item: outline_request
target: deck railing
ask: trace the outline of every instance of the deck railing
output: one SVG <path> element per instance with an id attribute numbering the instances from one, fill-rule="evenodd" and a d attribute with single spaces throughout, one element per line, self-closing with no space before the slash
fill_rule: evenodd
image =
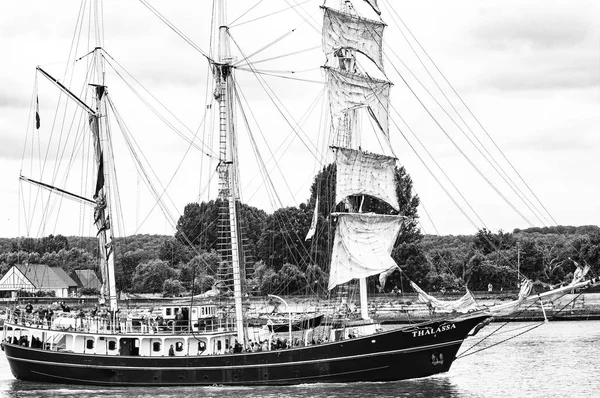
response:
<path id="1" fill-rule="evenodd" d="M 93 315 L 70 312 L 59 312 L 49 316 L 40 316 L 36 313 L 27 313 L 18 311 L 8 311 L 7 323 L 25 327 L 60 332 L 75 332 L 101 334 L 184 334 L 192 331 L 196 333 L 207 333 L 221 331 L 234 331 L 235 322 L 230 319 L 211 318 L 207 319 L 178 321 L 174 320 L 165 320 L 153 317 L 145 318 L 120 319 L 106 315 Z"/>

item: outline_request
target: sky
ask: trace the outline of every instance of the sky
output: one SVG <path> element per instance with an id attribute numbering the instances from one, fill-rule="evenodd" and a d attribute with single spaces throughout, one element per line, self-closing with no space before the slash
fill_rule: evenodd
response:
<path id="1" fill-rule="evenodd" d="M 479 228 L 508 231 L 532 226 L 600 224 L 600 134 L 600 3 L 592 0 L 496 0 L 418 1 L 379 0 L 386 27 L 384 63 L 387 77 L 392 82 L 390 138 L 395 155 L 411 176 L 422 203 L 420 214 L 424 233 L 473 234 Z M 90 91 L 75 84 L 65 72 L 81 2 L 66 0 L 59 2 L 0 2 L 0 174 L 0 236 L 93 235 L 90 209 L 75 202 L 39 194 L 17 178 L 21 174 L 39 178 L 89 197 L 94 182 L 78 150 L 60 154 L 47 151 L 45 167 L 32 161 L 33 155 L 45 153 L 50 141 L 62 136 L 67 143 L 67 113 L 57 112 L 57 89 L 34 72 L 37 64 L 87 99 Z M 287 78 L 264 76 L 262 81 L 246 70 L 236 70 L 242 101 L 250 103 L 245 114 L 278 195 L 268 194 L 257 166 L 247 166 L 256 158 L 247 132 L 239 136 L 242 200 L 270 212 L 281 206 L 296 206 L 309 199 L 311 179 L 323 164 L 317 150 L 326 154 L 322 119 L 324 79 L 320 31 L 322 17 L 319 0 L 231 0 L 228 9 L 233 55 L 242 65 L 244 56 L 256 61 L 255 68 Z M 215 148 L 216 142 L 207 136 L 217 123 L 206 115 L 209 76 L 206 58 L 151 13 L 139 0 L 103 2 L 104 50 L 135 79 L 125 79 L 140 94 L 145 87 L 153 96 L 139 94 L 155 105 L 162 104 L 173 113 L 165 116 L 184 136 L 196 136 L 192 147 L 143 106 L 136 95 L 107 67 L 108 93 L 147 163 L 145 171 L 153 181 L 165 202 L 171 219 L 176 220 L 186 204 L 216 196 L 215 165 L 200 147 L 200 141 Z M 115 163 L 118 173 L 119 209 L 112 212 L 121 234 L 146 233 L 173 234 L 173 224 L 166 220 L 130 159 L 126 142 L 113 127 Z M 210 53 L 210 21 L 212 1 L 147 1 L 206 53 Z M 32 108 L 36 92 L 43 126 L 34 132 Z M 87 26 L 80 38 L 75 58 L 87 55 Z M 356 8 L 373 20 L 378 17 L 357 0 Z M 492 156 L 504 173 L 502 178 L 485 159 Z M 236 113 L 241 132 L 245 129 L 242 113 Z M 438 69 L 464 102 L 449 90 Z M 66 180 L 56 176 L 65 170 L 71 173 Z M 448 106 L 436 83 L 453 103 Z M 419 44 L 436 65 L 425 58 Z M 50 221 L 42 224 L 42 212 Z"/>

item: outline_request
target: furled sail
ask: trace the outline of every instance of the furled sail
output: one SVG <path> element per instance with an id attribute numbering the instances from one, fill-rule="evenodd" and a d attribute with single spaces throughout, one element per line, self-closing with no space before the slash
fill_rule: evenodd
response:
<path id="1" fill-rule="evenodd" d="M 509 302 L 494 306 L 489 308 L 490 312 L 495 315 L 507 315 L 515 312 L 519 307 L 525 303 L 526 299 L 528 299 L 533 289 L 533 281 L 527 279 L 522 282 L 519 294 L 517 299 Z M 533 296 L 533 302 L 539 298 L 539 296 Z M 528 302 L 531 303 L 532 299 L 529 299 Z"/>
<path id="2" fill-rule="evenodd" d="M 583 268 L 579 263 L 571 259 L 574 263 L 576 267 L 576 269 L 574 273 L 573 279 L 570 285 L 574 285 L 579 282 L 582 281 L 589 271 L 589 265 L 586 264 Z"/>
<path id="3" fill-rule="evenodd" d="M 383 62 L 382 41 L 385 24 L 379 21 L 375 21 L 325 7 L 323 7 L 324 11 L 324 17 L 322 35 L 323 48 L 326 55 L 329 59 L 334 56 L 336 51 L 341 49 L 348 48 L 353 49 L 362 53 L 370 59 L 383 71 Z"/>
<path id="4" fill-rule="evenodd" d="M 438 311 L 455 311 L 464 313 L 476 307 L 475 299 L 471 292 L 467 289 L 467 293 L 457 300 L 450 301 L 440 300 L 427 294 L 415 283 L 411 281 L 410 283 L 412 287 L 418 295 L 418 300 L 423 303 L 427 304 L 431 308 Z"/>
<path id="5" fill-rule="evenodd" d="M 381 13 L 381 11 L 378 5 L 378 0 L 365 0 L 365 3 L 366 1 L 379 16 Z"/>
<path id="6" fill-rule="evenodd" d="M 333 247 L 328 289 L 332 289 L 336 286 L 357 278 L 362 278 L 377 274 L 391 268 L 395 263 L 390 254 L 403 222 L 403 216 L 391 215 L 384 215 L 369 213 L 332 213 L 338 217 Z"/>
<path id="7" fill-rule="evenodd" d="M 352 109 L 363 107 L 370 110 L 369 114 L 374 118 L 381 128 L 387 140 L 389 140 L 389 123 L 388 118 L 389 96 L 391 83 L 384 80 L 375 79 L 360 75 L 330 68 L 326 68 L 329 75 L 328 82 L 328 90 L 330 97 L 331 115 L 333 119 L 334 131 L 338 128 L 341 119 L 345 113 Z"/>
<path id="8" fill-rule="evenodd" d="M 384 201 L 392 206 L 394 209 L 399 210 L 399 205 L 396 193 L 395 166 L 396 162 L 396 158 L 378 154 L 350 149 L 333 147 L 333 149 L 336 154 L 336 161 L 337 173 L 336 182 L 336 203 L 339 203 L 347 197 L 353 195 L 369 195 Z"/>
<path id="9" fill-rule="evenodd" d="M 93 197 L 96 203 L 94 211 L 94 222 L 98 230 L 100 261 L 101 280 L 102 284 L 100 290 L 101 301 L 111 297 L 109 284 L 114 282 L 110 276 L 110 267 L 114 267 L 113 242 L 110 220 L 107 214 L 107 204 L 105 194 L 105 188 L 103 160 L 103 154 L 100 146 L 99 123 L 97 115 L 91 115 L 89 118 L 89 123 L 94 142 L 97 172 L 97 179 Z M 99 97 L 104 94 L 100 92 Z"/>

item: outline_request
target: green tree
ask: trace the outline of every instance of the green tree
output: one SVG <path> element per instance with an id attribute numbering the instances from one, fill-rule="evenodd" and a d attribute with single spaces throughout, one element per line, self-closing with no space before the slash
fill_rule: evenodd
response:
<path id="1" fill-rule="evenodd" d="M 185 288 L 183 284 L 178 279 L 170 278 L 165 280 L 162 286 L 162 290 L 163 296 L 168 297 L 176 297 L 180 295 L 185 292 Z"/>
<path id="2" fill-rule="evenodd" d="M 186 263 L 191 260 L 192 256 L 192 250 L 186 245 L 181 242 L 175 238 L 172 238 L 167 240 L 161 245 L 159 253 L 159 259 L 168 262 L 171 267 L 175 267 L 181 263 Z"/>
<path id="3" fill-rule="evenodd" d="M 151 260 L 147 251 L 140 248 L 127 251 L 121 255 L 116 257 L 115 264 L 116 283 L 120 290 L 127 291 L 131 291 L 133 288 L 133 279 L 137 266 L 143 262 Z"/>
<path id="4" fill-rule="evenodd" d="M 299 292 L 304 290 L 306 286 L 306 275 L 297 265 L 286 263 L 278 272 L 278 279 L 283 285 L 279 287 L 282 293 L 289 294 L 295 294 Z"/>
<path id="5" fill-rule="evenodd" d="M 308 243 L 304 240 L 310 224 L 312 215 L 310 210 L 306 205 L 302 204 L 299 208 L 294 207 L 290 207 L 279 209 L 267 218 L 266 226 L 258 243 L 259 253 L 259 258 L 266 264 L 273 268 L 276 272 L 282 268 L 285 263 L 292 263 L 298 265 L 304 270 L 308 263 L 309 256 Z"/>
<path id="6" fill-rule="evenodd" d="M 184 214 L 179 218 L 177 225 L 177 231 L 174 237 L 179 241 L 187 244 L 188 242 L 207 251 L 214 250 L 218 250 L 219 226 L 219 216 L 228 210 L 228 203 L 219 199 L 211 201 L 199 203 L 191 203 L 187 205 L 184 210 Z M 236 205 L 240 225 L 240 229 L 244 235 L 246 248 L 253 257 L 256 258 L 256 245 L 260 237 L 267 216 L 264 211 L 238 202 Z"/>
<path id="7" fill-rule="evenodd" d="M 485 255 L 496 251 L 506 249 L 515 245 L 515 241 L 511 233 L 505 233 L 501 230 L 496 234 L 484 228 L 478 231 L 473 240 L 473 245 L 474 249 L 479 251 Z"/>
<path id="8" fill-rule="evenodd" d="M 211 288 L 216 276 L 220 261 L 220 256 L 213 250 L 209 252 L 203 252 L 193 258 L 187 263 L 179 265 L 180 275 L 180 280 L 187 289 L 191 289 L 194 285 L 194 294 L 200 293 L 195 288 L 199 286 L 201 291 L 206 290 L 205 285 L 211 282 L 204 282 L 209 276 L 213 282 L 207 288 Z"/>
<path id="9" fill-rule="evenodd" d="M 164 281 L 170 278 L 177 278 L 178 274 L 176 270 L 169 266 L 168 262 L 156 259 L 143 263 L 137 266 L 133 278 L 133 291 L 141 293 L 161 293 L 163 290 L 163 285 Z"/>

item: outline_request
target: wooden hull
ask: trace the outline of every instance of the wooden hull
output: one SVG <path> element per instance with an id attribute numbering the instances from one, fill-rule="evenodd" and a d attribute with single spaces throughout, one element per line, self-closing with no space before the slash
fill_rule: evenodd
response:
<path id="1" fill-rule="evenodd" d="M 472 329 L 489 316 L 479 315 L 447 321 L 436 321 L 375 334 L 370 336 L 299 348 L 240 354 L 204 356 L 158 357 L 89 355 L 35 349 L 6 343 L 2 345 L 14 376 L 21 380 L 56 383 L 122 386 L 141 385 L 145 386 L 192 385 L 283 385 L 309 383 L 373 381 L 391 381 L 429 376 L 434 374 L 448 371 L 462 343 Z"/>

